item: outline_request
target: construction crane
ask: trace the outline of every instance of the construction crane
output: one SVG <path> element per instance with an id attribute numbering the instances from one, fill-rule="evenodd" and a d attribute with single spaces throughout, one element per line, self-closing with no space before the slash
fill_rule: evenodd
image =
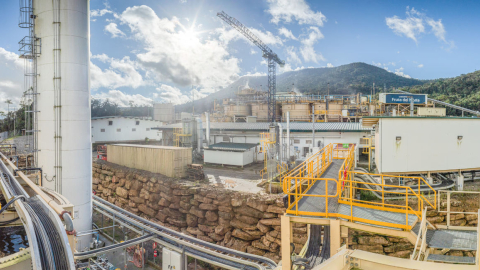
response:
<path id="1" fill-rule="evenodd" d="M 262 57 L 268 59 L 268 91 L 267 95 L 268 111 L 268 121 L 272 122 L 272 123 L 276 122 L 276 95 L 276 66 L 277 62 L 282 68 L 285 64 L 285 61 L 281 60 L 276 53 L 275 53 L 245 26 L 240 22 L 223 11 L 216 14 L 221 18 L 230 25 L 241 33 L 252 42 L 261 49 L 263 53 Z"/>

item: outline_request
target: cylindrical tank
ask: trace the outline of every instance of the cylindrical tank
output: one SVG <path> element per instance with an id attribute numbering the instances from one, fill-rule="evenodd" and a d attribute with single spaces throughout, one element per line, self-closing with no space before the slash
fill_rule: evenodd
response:
<path id="1" fill-rule="evenodd" d="M 91 230 L 92 226 L 92 161 L 89 62 L 90 45 L 89 38 L 90 23 L 89 12 L 89 0 L 64 0 L 60 1 L 44 0 L 34 0 L 33 9 L 36 16 L 35 35 L 42 40 L 41 54 L 37 61 L 38 70 L 41 75 L 37 77 L 38 83 L 38 151 L 38 166 L 42 168 L 44 175 L 43 186 L 61 193 L 74 205 L 74 224 L 76 232 Z M 77 250 L 83 250 L 90 245 L 90 236 L 77 237 Z"/>
<path id="2" fill-rule="evenodd" d="M 282 113 L 283 119 L 286 119 L 286 113 L 290 111 L 290 121 L 311 121 L 311 108 L 310 104 L 306 103 L 298 104 L 284 103 L 286 104 L 282 104 Z"/>
<path id="3" fill-rule="evenodd" d="M 257 121 L 267 121 L 268 119 L 268 104 L 264 103 L 257 103 L 251 105 L 252 109 L 252 116 L 256 116 L 257 117 Z M 276 109 L 275 111 L 277 116 L 280 116 L 281 114 L 281 108 L 280 104 L 276 104 Z"/>
<path id="4" fill-rule="evenodd" d="M 251 116 L 252 109 L 250 104 L 245 104 L 247 105 L 229 105 L 225 106 L 225 115 L 228 116 L 235 116 L 233 115 L 242 116 Z"/>

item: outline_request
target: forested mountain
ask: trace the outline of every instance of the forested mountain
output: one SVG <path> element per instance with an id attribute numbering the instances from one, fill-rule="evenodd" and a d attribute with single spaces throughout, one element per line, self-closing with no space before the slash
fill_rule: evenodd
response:
<path id="1" fill-rule="evenodd" d="M 312 68 L 287 72 L 277 75 L 277 92 L 288 92 L 293 88 L 297 91 L 306 94 L 326 94 L 329 83 L 330 94 L 354 94 L 360 92 L 366 94 L 370 94 L 374 82 L 377 89 L 383 89 L 384 85 L 388 89 L 407 86 L 423 85 L 426 81 L 402 77 L 378 67 L 364 63 L 351 63 L 351 64 L 330 68 Z M 244 76 L 225 88 L 202 99 L 195 101 L 195 112 L 202 112 L 207 111 L 213 108 L 213 99 L 220 101 L 224 98 L 233 97 L 233 93 L 247 86 L 256 89 L 262 89 L 266 91 L 267 87 L 267 76 Z M 176 111 L 192 111 L 192 102 L 176 106 Z"/>
<path id="2" fill-rule="evenodd" d="M 426 84 L 409 87 L 403 87 L 402 90 L 414 93 L 422 93 L 429 94 L 429 97 L 460 106 L 474 110 L 480 111 L 480 71 L 476 71 L 468 74 L 463 74 L 460 76 L 452 78 L 432 80 Z"/>

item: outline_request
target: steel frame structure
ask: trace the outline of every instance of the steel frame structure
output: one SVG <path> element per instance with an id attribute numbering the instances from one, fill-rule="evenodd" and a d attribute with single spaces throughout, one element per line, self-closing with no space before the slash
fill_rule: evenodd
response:
<path id="1" fill-rule="evenodd" d="M 222 11 L 216 14 L 222 19 L 230 25 L 237 30 L 258 47 L 262 50 L 263 54 L 262 57 L 266 58 L 268 63 L 268 91 L 267 95 L 268 109 L 268 121 L 274 123 L 277 119 L 275 110 L 276 100 L 276 66 L 277 62 L 282 68 L 285 64 L 285 61 L 280 59 L 276 53 L 275 53 L 255 35 L 245 26 L 241 22 Z"/>

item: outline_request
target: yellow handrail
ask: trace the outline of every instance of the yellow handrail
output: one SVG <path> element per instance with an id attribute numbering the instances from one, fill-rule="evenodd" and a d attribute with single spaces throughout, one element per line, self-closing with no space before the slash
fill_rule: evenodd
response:
<path id="1" fill-rule="evenodd" d="M 355 145 L 349 145 L 348 149 L 341 148 L 341 144 L 330 144 L 304 161 L 288 174 L 284 178 L 283 185 L 283 189 L 288 198 L 288 207 L 286 212 L 289 214 L 344 218 L 353 221 L 363 222 L 376 225 L 405 229 L 411 229 L 412 225 L 409 224 L 409 215 L 413 214 L 420 218 L 423 207 L 425 202 L 435 209 L 437 202 L 436 192 L 422 177 L 402 177 L 408 179 L 412 179 L 418 183 L 418 191 L 415 190 L 408 186 L 392 185 L 385 184 L 384 177 L 394 177 L 398 178 L 402 176 L 373 174 L 351 171 L 355 163 Z M 375 220 L 361 218 L 353 216 L 353 207 L 355 206 L 393 212 L 401 213 L 405 214 L 405 224 L 398 224 Z M 378 187 L 376 191 L 382 195 L 381 202 L 377 201 L 368 201 L 355 198 L 355 191 L 368 190 L 372 190 L 359 185 L 365 185 L 365 182 L 355 181 L 355 174 L 361 174 L 381 177 L 382 183 L 369 183 L 366 185 Z M 299 211 L 299 201 L 305 197 L 314 197 L 325 198 L 325 209 L 319 212 Z M 345 159 L 338 173 L 338 179 L 328 178 L 320 178 L 327 168 L 332 163 L 333 159 Z M 347 215 L 329 211 L 328 206 L 328 198 L 338 198 L 338 203 L 350 205 L 350 214 Z M 405 205 L 398 205 L 385 202 L 385 194 L 400 195 L 405 195 Z M 325 181 L 325 194 L 306 194 L 317 181 Z M 421 185 L 427 185 L 435 195 L 433 202 L 426 198 L 421 193 Z M 330 182 L 336 182 L 336 194 L 330 194 L 329 185 Z M 414 210 L 410 202 L 411 198 L 417 201 L 417 209 Z"/>

